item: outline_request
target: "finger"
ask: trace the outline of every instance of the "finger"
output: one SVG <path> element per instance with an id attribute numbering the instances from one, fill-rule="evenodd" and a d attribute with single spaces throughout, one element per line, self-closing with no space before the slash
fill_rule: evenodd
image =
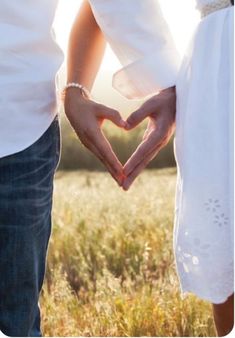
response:
<path id="1" fill-rule="evenodd" d="M 158 95 L 155 95 L 155 96 L 146 101 L 141 107 L 130 115 L 126 121 L 127 122 L 127 126 L 126 129 L 132 129 L 141 123 L 146 117 L 151 115 L 152 114 L 157 112 L 159 108 L 159 100 Z"/>
<path id="2" fill-rule="evenodd" d="M 145 141 L 148 137 L 151 131 L 150 132 L 149 128 L 146 128 L 146 129 L 143 136 L 142 140 Z"/>
<path id="3" fill-rule="evenodd" d="M 157 129 L 149 136 L 148 136 L 147 140 L 139 146 L 139 150 L 140 154 L 143 150 L 143 157 L 136 151 L 129 160 L 124 167 L 123 172 L 125 177 L 123 184 L 123 189 L 128 190 L 130 186 L 143 169 L 147 166 L 158 153 L 168 142 L 170 138 L 170 133 L 162 133 Z M 149 143 L 153 143 L 152 150 L 150 145 L 149 152 L 145 145 Z M 143 158 L 141 161 L 141 157 Z"/>
<path id="4" fill-rule="evenodd" d="M 98 127 L 97 130 L 92 132 L 92 133 L 87 135 L 87 139 L 88 138 L 90 142 L 100 155 L 104 164 L 109 168 L 109 172 L 111 170 L 113 175 L 115 176 L 118 181 L 118 182 L 122 183 L 123 173 L 123 167 L 122 165 L 113 151 L 111 146 L 100 129 Z"/>
<path id="5" fill-rule="evenodd" d="M 148 114 L 147 110 L 143 106 L 141 107 L 130 115 L 126 121 L 126 129 L 129 130 L 134 128 L 138 125 L 144 120 L 147 118 Z"/>
<path id="6" fill-rule="evenodd" d="M 144 133 L 142 140 L 144 141 L 149 137 L 150 133 L 154 130 L 154 126 L 152 122 L 150 121 L 152 120 L 149 120 L 148 125 Z"/>
<path id="7" fill-rule="evenodd" d="M 106 160 L 100 153 L 98 149 L 92 144 L 91 143 L 89 147 L 92 152 L 104 165 L 108 171 L 114 179 L 118 184 L 120 186 L 122 186 L 123 182 L 123 177 L 122 175 L 118 177 L 117 178 L 116 173 Z"/>
<path id="8" fill-rule="evenodd" d="M 130 175 L 123 180 L 123 182 L 122 186 L 123 190 L 127 191 L 135 180 L 139 175 L 147 166 L 155 156 L 156 156 L 160 149 L 160 146 L 159 149 L 154 149 L 153 152 L 148 155 L 131 173 Z"/>
<path id="9" fill-rule="evenodd" d="M 132 171 L 150 154 L 156 149 L 158 148 L 159 144 L 161 141 L 161 139 L 155 130 L 150 133 L 147 139 L 144 140 L 138 147 L 131 157 L 126 163 L 124 167 L 124 171 L 123 172 L 126 177 L 129 176 Z"/>
<path id="10" fill-rule="evenodd" d="M 126 123 L 123 119 L 121 115 L 117 110 L 113 109 L 110 108 L 103 105 L 99 104 L 97 109 L 98 109 L 100 115 L 101 115 L 100 117 L 107 119 L 111 121 L 116 125 L 121 128 L 125 128 L 126 127 Z"/>
<path id="11" fill-rule="evenodd" d="M 119 179 L 117 178 L 115 173 L 113 169 L 106 160 L 100 152 L 95 146 L 92 142 L 88 141 L 90 140 L 88 139 L 82 141 L 85 146 L 102 162 L 111 175 L 119 185 L 120 187 L 123 183 L 123 177 L 122 177 Z"/>

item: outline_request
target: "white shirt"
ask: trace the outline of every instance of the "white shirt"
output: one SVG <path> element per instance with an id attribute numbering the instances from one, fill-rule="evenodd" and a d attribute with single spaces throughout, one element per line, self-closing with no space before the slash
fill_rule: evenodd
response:
<path id="1" fill-rule="evenodd" d="M 175 45 L 168 26 L 163 16 L 158 0 L 118 0 L 114 1 L 106 0 L 89 0 L 97 21 L 116 55 L 124 67 L 113 76 L 113 86 L 122 94 L 128 98 L 142 98 L 146 96 L 157 92 L 162 89 L 175 85 L 176 78 L 181 60 Z"/>
<path id="2" fill-rule="evenodd" d="M 182 60 L 179 55 L 170 32 L 170 30 L 165 20 L 158 0 L 89 0 L 97 21 L 106 37 L 113 50 L 123 66 L 113 77 L 113 87 L 117 89 L 121 94 L 128 98 L 142 98 L 166 88 L 175 85 L 179 68 Z M 205 5 L 222 2 L 229 5 L 229 0 L 196 0 L 197 7 L 200 11 Z"/>
<path id="3" fill-rule="evenodd" d="M 31 145 L 46 131 L 56 114 L 55 76 L 63 60 L 63 54 L 55 42 L 51 28 L 58 0 L 0 0 L 0 116 L 0 158 L 20 151 Z"/>
<path id="4" fill-rule="evenodd" d="M 55 77 L 63 59 L 62 53 L 54 40 L 51 28 L 58 0 L 0 0 L 0 138 L 0 158 L 21 151 L 34 143 L 48 128 L 56 113 Z M 128 98 L 141 98 L 175 84 L 178 71 L 181 61 L 175 46 L 168 27 L 163 17 L 158 0 L 89 0 L 97 21 L 111 46 L 123 65 L 122 69 L 114 75 L 113 85 L 117 90 Z M 198 5 L 211 2 L 215 0 L 198 0 Z"/>

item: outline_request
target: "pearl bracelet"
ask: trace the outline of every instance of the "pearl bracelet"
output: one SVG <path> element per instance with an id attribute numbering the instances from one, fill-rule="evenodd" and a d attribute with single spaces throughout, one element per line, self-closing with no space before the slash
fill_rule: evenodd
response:
<path id="1" fill-rule="evenodd" d="M 79 89 L 81 93 L 85 98 L 90 99 L 91 97 L 91 95 L 88 89 L 84 86 L 78 83 L 72 82 L 70 83 L 69 83 L 65 86 L 63 91 L 63 95 L 65 95 L 67 90 L 71 88 L 75 88 Z"/>

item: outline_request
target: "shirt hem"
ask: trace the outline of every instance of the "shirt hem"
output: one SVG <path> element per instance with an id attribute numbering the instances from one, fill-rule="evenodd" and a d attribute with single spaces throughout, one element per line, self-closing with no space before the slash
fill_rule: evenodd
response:
<path id="1" fill-rule="evenodd" d="M 25 150 L 31 146 L 41 138 L 46 131 L 47 131 L 51 124 L 58 115 L 59 115 L 58 112 L 56 112 L 51 115 L 47 122 L 42 129 L 41 129 L 39 134 L 35 135 L 35 137 L 30 139 L 28 142 L 26 142 L 20 146 L 18 147 L 16 147 L 10 151 L 4 151 L 6 152 L 0 150 L 0 159 L 17 154 Z"/>

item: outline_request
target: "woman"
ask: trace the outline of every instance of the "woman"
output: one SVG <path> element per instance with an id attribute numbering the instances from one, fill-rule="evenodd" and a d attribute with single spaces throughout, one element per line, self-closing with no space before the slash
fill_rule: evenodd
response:
<path id="1" fill-rule="evenodd" d="M 141 171 L 168 141 L 173 133 L 175 122 L 174 116 L 176 111 L 176 126 L 175 149 L 178 171 L 174 240 L 175 257 L 181 285 L 182 293 L 193 292 L 199 297 L 212 302 L 215 323 L 219 337 L 231 332 L 233 325 L 233 193 L 232 187 L 233 177 L 232 155 L 233 133 L 233 52 L 233 10 L 231 0 L 197 0 L 197 5 L 202 17 L 191 43 L 190 47 L 182 62 L 179 58 L 157 0 L 121 0 L 117 1 L 97 0 L 90 0 L 93 12 L 86 1 L 83 6 L 81 12 L 74 25 L 70 40 L 68 64 L 68 83 L 66 87 L 65 106 L 66 113 L 82 142 L 98 157 L 102 160 L 111 174 L 126 191 Z M 124 122 L 119 113 L 92 101 L 84 87 L 91 88 L 102 58 L 105 44 L 101 30 L 124 66 L 114 77 L 114 86 L 129 99 L 154 95 Z M 148 116 L 150 121 L 142 143 L 123 168 L 100 129 L 100 125 L 105 117 L 111 120 L 118 126 L 128 130 L 133 128 Z M 72 53 L 74 43 L 80 46 L 80 53 Z"/>

